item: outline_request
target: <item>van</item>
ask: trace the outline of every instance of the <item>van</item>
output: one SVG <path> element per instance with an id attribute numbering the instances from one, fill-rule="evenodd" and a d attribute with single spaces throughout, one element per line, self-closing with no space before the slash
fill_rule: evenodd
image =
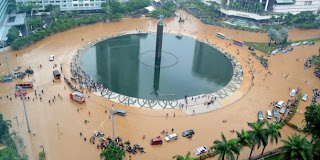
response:
<path id="1" fill-rule="evenodd" d="M 272 118 L 271 111 L 269 110 L 267 110 L 266 117 L 267 115 L 267 119 L 271 119 Z"/>
<path id="2" fill-rule="evenodd" d="M 155 138 L 151 139 L 151 145 L 157 145 L 162 144 L 162 138 Z"/>
<path id="3" fill-rule="evenodd" d="M 276 105 L 276 107 L 281 108 L 284 103 L 283 101 L 279 101 Z"/>
<path id="4" fill-rule="evenodd" d="M 58 70 L 54 70 L 53 73 L 54 78 L 56 79 L 60 79 L 60 75 L 61 76 Z"/>

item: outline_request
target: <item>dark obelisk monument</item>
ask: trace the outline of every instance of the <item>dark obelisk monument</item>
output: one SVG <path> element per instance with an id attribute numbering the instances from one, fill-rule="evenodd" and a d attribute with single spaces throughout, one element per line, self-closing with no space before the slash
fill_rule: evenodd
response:
<path id="1" fill-rule="evenodd" d="M 157 29 L 156 44 L 156 52 L 155 63 L 157 67 L 157 62 L 160 62 L 161 60 L 162 45 L 163 33 L 163 16 L 160 16 L 160 18 L 157 24 Z"/>

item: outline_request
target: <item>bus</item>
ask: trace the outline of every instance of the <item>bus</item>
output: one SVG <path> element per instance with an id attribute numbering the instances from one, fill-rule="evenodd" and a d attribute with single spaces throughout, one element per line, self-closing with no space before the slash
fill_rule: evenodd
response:
<path id="1" fill-rule="evenodd" d="M 233 43 L 240 46 L 243 46 L 243 42 L 241 41 L 235 40 L 234 38 Z"/>
<path id="2" fill-rule="evenodd" d="M 20 87 L 25 88 L 32 88 L 33 86 L 33 82 L 31 81 L 27 82 L 20 82 L 16 83 L 16 88 Z"/>
<path id="3" fill-rule="evenodd" d="M 216 36 L 223 39 L 225 38 L 225 35 L 219 32 L 218 33 L 217 31 Z"/>

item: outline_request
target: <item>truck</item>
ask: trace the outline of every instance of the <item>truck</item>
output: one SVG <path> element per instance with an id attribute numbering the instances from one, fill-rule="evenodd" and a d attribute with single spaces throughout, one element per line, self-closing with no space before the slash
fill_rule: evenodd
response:
<path id="1" fill-rule="evenodd" d="M 70 94 L 70 99 L 71 99 L 79 103 L 81 103 L 85 102 L 85 95 L 79 92 L 73 92 L 71 93 Z"/>

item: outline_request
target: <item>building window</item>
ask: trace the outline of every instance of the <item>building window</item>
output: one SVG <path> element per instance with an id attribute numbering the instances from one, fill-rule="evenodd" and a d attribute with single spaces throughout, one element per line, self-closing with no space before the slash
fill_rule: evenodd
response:
<path id="1" fill-rule="evenodd" d="M 68 4 L 68 7 L 72 7 L 72 4 Z"/>
<path id="2" fill-rule="evenodd" d="M 79 1 L 77 0 L 72 0 L 75 1 Z"/>
<path id="3" fill-rule="evenodd" d="M 89 6 L 89 4 L 85 4 L 85 6 Z"/>
<path id="4" fill-rule="evenodd" d="M 94 4 L 90 4 L 90 6 L 94 6 Z"/>
<path id="5" fill-rule="evenodd" d="M 61 7 L 67 7 L 67 5 L 61 5 Z"/>
<path id="6" fill-rule="evenodd" d="M 312 3 L 312 1 L 305 1 L 304 5 L 311 5 Z"/>
<path id="7" fill-rule="evenodd" d="M 56 1 L 56 3 L 60 3 L 60 1 Z"/>
<path id="8" fill-rule="evenodd" d="M 54 1 L 49 1 L 49 3 L 54 3 Z"/>
<path id="9" fill-rule="evenodd" d="M 83 4 L 79 4 L 79 6 L 83 6 Z"/>
<path id="10" fill-rule="evenodd" d="M 89 1 L 93 1 L 95 0 L 91 0 Z"/>
<path id="11" fill-rule="evenodd" d="M 48 1 L 43 1 L 43 3 L 48 3 Z"/>
<path id="12" fill-rule="evenodd" d="M 77 4 L 73 4 L 74 7 L 77 7 L 79 5 Z"/>

